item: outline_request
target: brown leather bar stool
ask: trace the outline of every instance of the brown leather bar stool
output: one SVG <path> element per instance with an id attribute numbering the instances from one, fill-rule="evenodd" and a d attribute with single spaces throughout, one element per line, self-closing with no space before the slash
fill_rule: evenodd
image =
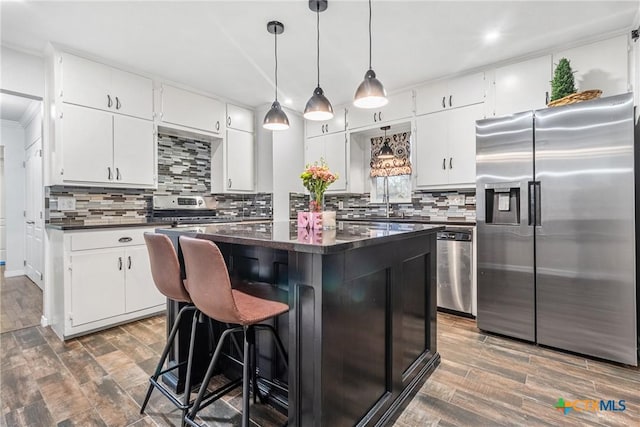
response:
<path id="1" fill-rule="evenodd" d="M 195 421 L 196 413 L 211 402 L 203 402 L 205 393 L 226 338 L 234 333 L 243 331 L 244 337 L 243 366 L 243 398 L 242 427 L 249 427 L 249 379 L 253 382 L 254 401 L 258 392 L 255 371 L 255 357 L 250 357 L 254 348 L 255 331 L 266 330 L 274 335 L 277 349 L 288 369 L 286 352 L 280 339 L 271 325 L 258 323 L 287 312 L 290 308 L 286 304 L 256 297 L 232 288 L 228 271 L 219 248 L 212 241 L 181 236 L 180 242 L 187 274 L 190 295 L 196 307 L 209 317 L 223 323 L 241 325 L 236 327 L 228 328 L 221 335 L 193 406 L 186 416 L 186 421 L 189 425 L 200 427 Z"/>
<path id="2" fill-rule="evenodd" d="M 190 401 L 191 373 L 196 326 L 200 313 L 197 307 L 193 304 L 181 277 L 180 267 L 177 255 L 171 240 L 165 235 L 154 233 L 144 233 L 145 242 L 149 253 L 152 276 L 157 289 L 168 298 L 175 301 L 187 303 L 179 312 L 168 337 L 160 359 L 153 374 L 149 379 L 150 383 L 146 396 L 140 411 L 143 415 L 154 388 L 156 388 L 178 408 L 182 410 L 182 422 L 184 426 L 184 418 L 194 401 Z M 160 376 L 181 366 L 184 362 L 163 370 L 163 368 L 174 341 L 184 314 L 190 311 L 194 311 L 191 328 L 189 352 L 187 362 L 187 371 L 185 383 L 185 391 L 181 401 L 173 394 L 158 380 Z"/>

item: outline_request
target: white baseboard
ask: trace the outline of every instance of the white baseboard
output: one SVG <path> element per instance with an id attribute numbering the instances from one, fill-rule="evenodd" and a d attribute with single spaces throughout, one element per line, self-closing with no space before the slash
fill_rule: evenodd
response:
<path id="1" fill-rule="evenodd" d="M 49 324 L 48 320 L 43 314 L 41 317 L 40 323 L 42 327 L 47 327 Z"/>
<path id="2" fill-rule="evenodd" d="M 5 277 L 6 278 L 20 276 L 26 275 L 24 270 L 13 270 L 11 271 L 5 271 L 4 275 Z"/>

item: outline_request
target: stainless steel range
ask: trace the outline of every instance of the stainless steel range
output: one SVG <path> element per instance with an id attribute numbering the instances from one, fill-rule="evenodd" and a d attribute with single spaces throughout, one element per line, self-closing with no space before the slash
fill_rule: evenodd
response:
<path id="1" fill-rule="evenodd" d="M 179 196 L 169 195 L 167 196 L 153 196 L 152 203 L 152 219 L 156 221 L 169 223 L 174 226 L 185 224 L 203 224 L 232 221 L 238 218 L 231 216 L 223 216 L 219 215 L 216 209 L 217 205 L 213 197 L 203 196 Z"/>

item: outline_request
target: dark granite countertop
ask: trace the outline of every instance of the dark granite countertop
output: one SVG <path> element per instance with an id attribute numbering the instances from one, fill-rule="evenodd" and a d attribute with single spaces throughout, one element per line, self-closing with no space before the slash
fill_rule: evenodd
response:
<path id="1" fill-rule="evenodd" d="M 389 242 L 433 233 L 443 230 L 445 226 L 413 223 L 377 222 L 347 221 L 338 221 L 337 228 L 326 230 L 310 230 L 298 228 L 296 221 L 284 221 L 280 222 L 239 223 L 164 229 L 160 232 L 170 235 L 186 235 L 204 238 L 218 242 L 265 247 L 292 251 L 323 254 L 340 252 L 345 250 Z"/>
<path id="2" fill-rule="evenodd" d="M 382 217 L 361 217 L 359 218 L 336 218 L 343 221 L 366 222 L 377 222 L 381 221 L 385 222 L 404 223 L 432 224 L 443 225 L 467 226 L 471 227 L 476 226 L 476 221 L 435 221 L 423 218 L 409 217 L 392 217 L 388 218 Z"/>
<path id="3" fill-rule="evenodd" d="M 106 229 L 119 228 L 142 227 L 175 227 L 165 222 L 150 220 L 144 222 L 130 223 L 117 223 L 101 224 L 79 225 L 46 224 L 45 228 L 49 229 L 66 231 L 79 230 L 89 230 Z M 229 219 L 227 218 L 214 221 L 217 223 L 233 223 L 244 222 L 248 223 L 253 222 L 270 222 L 272 218 L 259 218 L 239 218 Z M 178 228 L 190 227 L 186 225 L 181 225 Z"/>

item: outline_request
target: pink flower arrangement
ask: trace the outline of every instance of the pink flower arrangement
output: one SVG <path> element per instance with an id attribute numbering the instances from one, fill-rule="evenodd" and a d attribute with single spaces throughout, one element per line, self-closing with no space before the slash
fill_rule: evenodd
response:
<path id="1" fill-rule="evenodd" d="M 313 211 L 319 211 L 321 208 L 322 200 L 323 196 L 329 185 L 336 181 L 339 177 L 338 175 L 331 172 L 326 162 L 321 157 L 320 164 L 316 161 L 311 165 L 307 164 L 305 169 L 300 176 L 303 182 L 304 187 L 312 193 L 315 199 L 310 204 L 310 209 Z"/>

